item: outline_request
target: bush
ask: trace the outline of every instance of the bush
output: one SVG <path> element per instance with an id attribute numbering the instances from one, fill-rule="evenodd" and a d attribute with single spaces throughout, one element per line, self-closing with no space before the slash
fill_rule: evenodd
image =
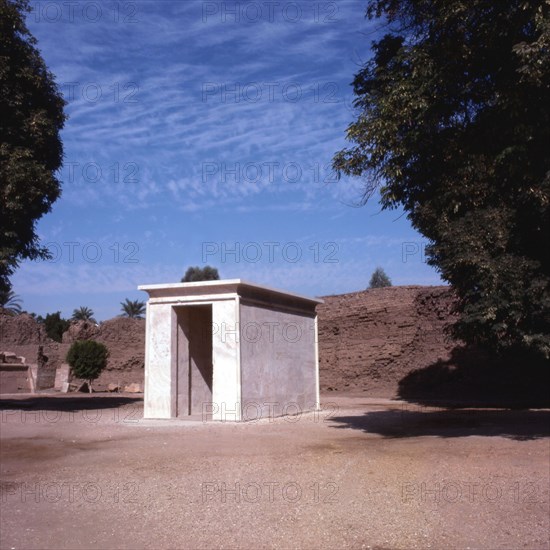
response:
<path id="1" fill-rule="evenodd" d="M 67 354 L 66 359 L 70 366 L 74 375 L 78 378 L 88 381 L 89 391 L 92 392 L 91 382 L 98 377 L 106 366 L 109 353 L 105 345 L 91 340 L 86 341 L 78 341 L 73 343 Z"/>
<path id="2" fill-rule="evenodd" d="M 181 282 L 195 282 L 202 281 L 219 280 L 220 278 L 217 268 L 212 267 L 208 265 L 202 268 L 197 266 L 188 268 L 184 276 L 181 280 Z"/>
<path id="3" fill-rule="evenodd" d="M 390 279 L 381 267 L 378 267 L 373 273 L 370 280 L 369 284 L 369 288 L 380 288 L 389 286 L 393 286 Z"/>

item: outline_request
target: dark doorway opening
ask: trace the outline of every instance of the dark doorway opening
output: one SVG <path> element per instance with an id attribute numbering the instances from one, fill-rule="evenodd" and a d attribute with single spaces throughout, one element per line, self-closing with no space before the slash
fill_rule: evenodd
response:
<path id="1" fill-rule="evenodd" d="M 176 416 L 180 417 L 199 414 L 202 418 L 211 409 L 213 377 L 212 346 L 212 305 L 193 305 L 177 307 L 175 309 L 177 317 L 177 393 Z"/>

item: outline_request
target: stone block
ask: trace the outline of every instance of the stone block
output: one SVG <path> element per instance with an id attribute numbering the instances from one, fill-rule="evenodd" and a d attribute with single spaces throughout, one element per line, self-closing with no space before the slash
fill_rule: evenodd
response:
<path id="1" fill-rule="evenodd" d="M 62 364 L 61 366 L 56 369 L 56 372 L 54 386 L 54 390 L 61 391 L 63 384 L 68 383 L 70 378 L 70 366 L 66 364 Z"/>

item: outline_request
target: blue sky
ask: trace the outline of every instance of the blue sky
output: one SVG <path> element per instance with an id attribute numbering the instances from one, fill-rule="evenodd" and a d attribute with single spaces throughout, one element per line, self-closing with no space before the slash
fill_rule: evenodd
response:
<path id="1" fill-rule="evenodd" d="M 335 180 L 329 166 L 334 153 L 345 145 L 345 129 L 354 117 L 350 81 L 370 55 L 370 43 L 378 35 L 381 24 L 363 19 L 365 1 L 232 2 L 188 1 L 69 2 L 62 0 L 35 2 L 27 23 L 67 102 L 68 120 L 62 134 L 66 160 L 60 172 L 64 194 L 37 226 L 42 240 L 52 251 L 52 261 L 23 262 L 13 279 L 14 290 L 23 300 L 23 308 L 43 315 L 59 310 L 67 317 L 81 304 L 93 308 L 98 321 L 118 315 L 124 298 L 146 300 L 146 294 L 136 290 L 137 284 L 178 282 L 189 265 L 216 266 L 223 278 L 238 278 L 315 296 L 364 290 L 375 266 L 382 266 L 395 284 L 442 284 L 437 273 L 425 263 L 422 251 L 426 242 L 412 227 L 402 211 L 382 211 L 375 198 L 365 207 L 357 207 L 363 183 L 353 179 Z"/>

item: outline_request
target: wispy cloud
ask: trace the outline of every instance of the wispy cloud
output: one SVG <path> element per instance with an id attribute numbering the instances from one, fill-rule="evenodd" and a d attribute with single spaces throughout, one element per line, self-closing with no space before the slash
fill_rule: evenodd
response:
<path id="1" fill-rule="evenodd" d="M 403 239 L 421 240 L 401 213 L 380 212 L 375 200 L 362 210 L 348 207 L 359 203 L 364 182 L 345 178 L 336 181 L 331 169 L 331 155 L 345 145 L 345 129 L 354 117 L 350 83 L 356 70 L 370 56 L 369 45 L 381 23 L 363 20 L 363 6 L 357 1 L 272 3 L 273 15 L 265 11 L 255 19 L 254 6 L 266 8 L 263 2 L 144 1 L 124 3 L 87 3 L 99 6 L 102 14 L 82 11 L 84 3 L 36 2 L 28 23 L 68 102 L 69 119 L 62 134 L 65 148 L 65 163 L 59 174 L 64 194 L 38 226 L 44 242 L 98 244 L 104 254 L 101 262 L 67 261 L 66 254 L 57 264 L 25 262 L 14 279 L 17 292 L 43 304 L 42 295 L 69 306 L 88 292 L 108 312 L 114 296 L 134 291 L 138 283 L 177 281 L 188 264 L 201 264 L 203 242 L 298 242 L 305 247 L 332 242 L 339 245 L 338 264 L 324 264 L 305 257 L 295 264 L 280 260 L 271 264 L 229 263 L 212 257 L 224 276 L 237 276 L 313 294 L 362 289 L 374 265 L 386 266 L 396 282 L 418 282 L 439 278 L 424 262 L 402 264 L 400 248 Z M 139 264 L 114 263 L 110 247 L 132 242 L 139 246 Z M 46 4 L 55 4 L 62 14 L 59 21 L 52 17 L 55 7 L 45 11 Z M 236 7 L 239 17 L 227 13 Z"/>

